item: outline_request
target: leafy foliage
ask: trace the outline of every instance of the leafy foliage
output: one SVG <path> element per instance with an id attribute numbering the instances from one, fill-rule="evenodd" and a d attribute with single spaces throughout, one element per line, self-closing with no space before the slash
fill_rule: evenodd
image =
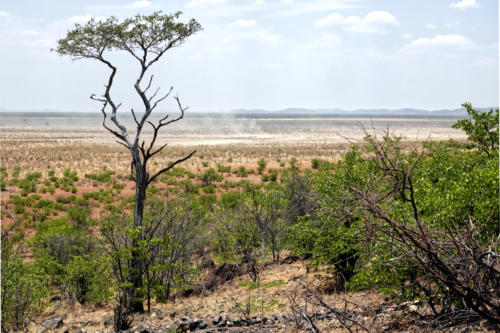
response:
<path id="1" fill-rule="evenodd" d="M 11 327 L 24 329 L 29 320 L 46 306 L 49 291 L 44 282 L 45 275 L 38 270 L 36 266 L 30 264 L 24 263 L 21 255 L 22 245 L 19 241 L 25 235 L 21 233 L 15 233 L 11 230 L 2 231 L 1 272 L 1 319 L 2 331 L 9 331 Z"/>
<path id="2" fill-rule="evenodd" d="M 489 150 L 493 150 L 498 147 L 499 141 L 499 109 L 491 110 L 487 112 L 482 112 L 474 109 L 469 102 L 461 105 L 466 108 L 467 112 L 472 119 L 466 119 L 457 121 L 452 127 L 458 129 L 462 129 L 467 134 L 470 141 L 480 149 L 489 154 Z"/>

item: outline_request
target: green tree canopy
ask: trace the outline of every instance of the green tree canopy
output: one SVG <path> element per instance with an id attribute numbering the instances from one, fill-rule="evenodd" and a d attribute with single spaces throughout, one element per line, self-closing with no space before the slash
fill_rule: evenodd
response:
<path id="1" fill-rule="evenodd" d="M 471 119 L 458 120 L 452 127 L 456 129 L 461 129 L 468 135 L 468 139 L 474 143 L 480 149 L 489 154 L 488 150 L 497 148 L 499 143 L 499 109 L 495 110 L 491 109 L 487 112 L 482 112 L 473 108 L 470 103 L 465 103 L 461 105 L 466 108 L 467 112 L 471 117 Z"/>

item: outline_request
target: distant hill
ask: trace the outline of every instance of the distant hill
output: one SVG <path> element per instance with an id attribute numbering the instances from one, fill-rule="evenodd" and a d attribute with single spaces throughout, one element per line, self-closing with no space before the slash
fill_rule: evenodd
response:
<path id="1" fill-rule="evenodd" d="M 442 110 L 428 110 L 408 108 L 396 109 L 367 109 L 345 110 L 337 108 L 329 109 L 317 109 L 295 108 L 288 108 L 281 110 L 249 109 L 239 109 L 231 111 L 231 113 L 238 114 L 264 114 L 303 115 L 326 115 L 349 116 L 394 116 L 403 117 L 407 116 L 430 117 L 434 116 L 463 118 L 468 116 L 465 108 L 461 108 L 450 110 L 446 109 Z M 487 111 L 491 108 L 478 108 L 479 110 Z"/>
<path id="2" fill-rule="evenodd" d="M 256 109 L 238 109 L 227 111 L 208 110 L 204 111 L 196 111 L 192 110 L 185 116 L 198 116 L 201 114 L 209 114 L 219 116 L 232 115 L 239 116 L 252 115 L 260 117 L 267 116 L 271 116 L 275 117 L 280 116 L 320 116 L 347 117 L 351 116 L 358 117 L 364 116 L 369 117 L 441 117 L 466 118 L 468 115 L 465 108 L 434 110 L 427 110 L 410 108 L 392 109 L 383 109 L 379 108 L 369 109 L 344 110 L 339 108 L 325 109 L 291 108 L 278 110 Z M 16 110 L 0 108 L 0 116 L 6 116 L 10 115 L 15 116 L 21 114 L 25 116 L 59 116 L 63 114 L 67 116 L 101 115 L 98 110 L 85 112 L 81 111 L 45 110 Z M 488 108 L 475 108 L 486 112 L 492 108 L 496 109 L 499 107 L 490 107 Z M 156 115 L 163 112 L 178 112 L 177 110 L 169 111 L 163 110 L 159 110 Z M 129 116 L 130 113 L 121 111 L 121 116 Z"/>

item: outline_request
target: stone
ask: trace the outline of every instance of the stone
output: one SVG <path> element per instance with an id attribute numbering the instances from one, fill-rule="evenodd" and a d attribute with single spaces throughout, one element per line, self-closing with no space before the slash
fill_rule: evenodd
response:
<path id="1" fill-rule="evenodd" d="M 206 329 L 208 327 L 208 323 L 206 321 L 202 320 L 200 323 L 198 328 L 201 329 Z"/>
<path id="2" fill-rule="evenodd" d="M 169 314 L 170 318 L 173 319 L 176 317 L 177 313 L 175 312 L 173 312 Z"/>
<path id="3" fill-rule="evenodd" d="M 196 330 L 199 326 L 201 322 L 202 321 L 198 318 L 194 318 L 196 319 L 189 321 L 189 329 L 192 331 Z"/>
<path id="4" fill-rule="evenodd" d="M 148 329 L 141 324 L 139 324 L 134 328 L 134 332 L 143 333 L 149 333 Z"/>
<path id="5" fill-rule="evenodd" d="M 114 320 L 112 318 L 109 318 L 105 319 L 103 323 L 105 327 L 113 326 L 114 324 Z"/>
<path id="6" fill-rule="evenodd" d="M 41 325 L 41 326 L 38 327 L 36 333 L 43 333 L 48 331 L 48 328 L 45 327 Z"/>
<path id="7" fill-rule="evenodd" d="M 177 330 L 182 330 L 180 331 L 184 332 L 189 330 L 189 323 L 185 321 L 182 322 L 178 325 Z"/>
<path id="8" fill-rule="evenodd" d="M 316 319 L 322 321 L 320 320 L 325 320 L 327 317 L 327 315 L 325 314 L 320 314 L 316 316 Z"/>
<path id="9" fill-rule="evenodd" d="M 410 312 L 416 312 L 418 311 L 418 307 L 415 305 L 413 304 L 409 306 L 408 309 Z"/>
<path id="10" fill-rule="evenodd" d="M 218 325 L 222 320 L 222 316 L 218 315 L 220 316 L 215 317 L 212 322 L 214 325 Z"/>
<path id="11" fill-rule="evenodd" d="M 63 324 L 63 319 L 65 319 L 61 316 L 55 318 L 42 321 L 41 325 L 46 328 L 53 329 L 60 328 Z"/>

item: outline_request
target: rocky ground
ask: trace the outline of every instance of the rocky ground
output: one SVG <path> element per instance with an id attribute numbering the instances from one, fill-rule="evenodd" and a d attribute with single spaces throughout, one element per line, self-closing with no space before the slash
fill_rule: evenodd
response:
<path id="1" fill-rule="evenodd" d="M 375 291 L 329 293 L 323 277 L 325 272 L 305 269 L 307 262 L 298 260 L 294 262 L 270 265 L 262 269 L 260 287 L 251 290 L 244 285 L 248 278 L 245 274 L 227 274 L 230 270 L 215 266 L 211 272 L 217 272 L 219 281 L 201 293 L 178 298 L 166 304 L 153 303 L 149 313 L 135 314 L 131 328 L 122 332 L 139 333 L 195 332 L 348 332 L 347 326 L 353 331 L 386 332 L 495 332 L 485 321 L 447 327 L 443 326 L 433 326 L 425 320 L 426 308 L 418 303 L 399 303 Z M 53 299 L 52 304 L 47 311 L 28 327 L 29 332 L 87 333 L 96 332 L 114 332 L 113 304 L 102 304 L 91 307 L 83 307 L 76 304 L 69 306 L 63 300 Z M 317 295 L 330 309 L 318 305 L 313 298 Z"/>

